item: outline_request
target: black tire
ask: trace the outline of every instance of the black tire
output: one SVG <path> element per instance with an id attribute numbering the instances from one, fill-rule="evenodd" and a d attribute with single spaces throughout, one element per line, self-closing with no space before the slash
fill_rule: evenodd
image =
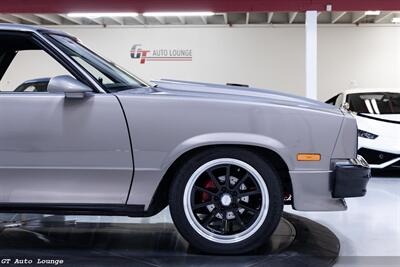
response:
<path id="1" fill-rule="evenodd" d="M 282 188 L 279 176 L 267 159 L 255 152 L 246 149 L 231 147 L 222 147 L 201 151 L 187 160 L 178 170 L 171 185 L 169 197 L 169 203 L 171 215 L 176 227 L 182 236 L 195 248 L 205 253 L 218 254 L 243 254 L 254 250 L 265 244 L 276 228 L 280 221 L 283 209 L 283 197 Z M 209 162 L 224 158 L 235 159 L 247 163 L 259 173 L 265 183 L 269 197 L 269 201 L 268 212 L 263 221 L 260 219 L 258 225 L 262 225 L 250 236 L 246 237 L 246 239 L 231 243 L 217 242 L 209 240 L 202 235 L 192 226 L 193 222 L 185 213 L 184 192 L 190 178 L 200 167 Z M 233 203 L 241 201 L 237 199 L 228 203 Z M 222 198 L 218 198 L 219 199 L 222 204 Z M 228 216 L 223 215 L 226 220 Z M 222 221 L 220 225 L 225 225 Z M 214 201 L 217 197 L 213 197 Z M 226 177 L 232 177 L 227 175 Z"/>

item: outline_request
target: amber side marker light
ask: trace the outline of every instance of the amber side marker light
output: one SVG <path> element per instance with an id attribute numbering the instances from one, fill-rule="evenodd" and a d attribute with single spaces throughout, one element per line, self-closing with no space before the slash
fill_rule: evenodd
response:
<path id="1" fill-rule="evenodd" d="M 319 161 L 321 160 L 321 156 L 320 154 L 310 153 L 312 154 L 308 153 L 300 153 L 298 154 L 297 155 L 297 160 L 300 161 Z"/>

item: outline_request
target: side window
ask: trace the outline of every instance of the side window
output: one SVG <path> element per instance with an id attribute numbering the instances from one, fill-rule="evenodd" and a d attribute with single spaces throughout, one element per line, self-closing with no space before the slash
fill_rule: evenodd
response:
<path id="1" fill-rule="evenodd" d="M 337 100 L 336 98 L 335 106 L 340 107 L 342 106 L 343 102 L 343 94 L 339 94 L 341 95 L 338 95 Z"/>
<path id="2" fill-rule="evenodd" d="M 76 56 L 74 57 L 73 57 L 77 62 L 87 70 L 102 84 L 112 84 L 113 82 L 112 80 L 107 77 L 107 76 L 97 69 L 81 58 Z"/>
<path id="3" fill-rule="evenodd" d="M 339 95 L 337 95 L 333 97 L 325 102 L 327 104 L 335 105 L 337 99 Z"/>
<path id="4" fill-rule="evenodd" d="M 36 49 L 27 50 L 23 50 L 15 51 L 16 55 L 8 66 L 5 66 L 6 70 L 0 82 L 0 92 L 18 92 L 20 93 L 25 92 L 27 93 L 38 92 L 42 93 L 47 91 L 47 86 L 50 78 L 60 75 L 69 75 L 73 77 L 66 69 L 46 52 L 42 50 Z"/>

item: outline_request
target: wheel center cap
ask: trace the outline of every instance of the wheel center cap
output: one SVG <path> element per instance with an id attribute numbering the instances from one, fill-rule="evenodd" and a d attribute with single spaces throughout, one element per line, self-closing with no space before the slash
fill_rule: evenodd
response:
<path id="1" fill-rule="evenodd" d="M 220 200 L 222 205 L 225 206 L 229 206 L 232 202 L 232 198 L 230 194 L 224 193 L 226 194 L 223 194 Z"/>

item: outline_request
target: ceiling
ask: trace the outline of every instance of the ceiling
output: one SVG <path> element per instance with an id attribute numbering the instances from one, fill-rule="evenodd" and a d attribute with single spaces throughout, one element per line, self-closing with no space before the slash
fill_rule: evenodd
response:
<path id="1" fill-rule="evenodd" d="M 258 24 L 305 24 L 305 12 L 236 12 L 234 13 L 217 13 L 212 16 L 203 16 L 187 17 L 183 16 L 165 17 L 144 17 L 142 14 L 135 17 L 112 17 L 84 18 L 70 17 L 66 14 L 38 14 L 24 13 L 0 14 L 0 22 L 7 23 L 18 23 L 36 25 L 99 25 L 103 26 L 114 25 L 129 26 L 152 25 L 156 26 L 161 25 L 241 25 L 249 24 L 253 25 Z M 368 15 L 363 11 L 359 12 L 318 12 L 318 24 L 391 24 L 394 17 L 400 17 L 400 12 L 390 11 L 383 11 L 378 15 Z"/>
<path id="2" fill-rule="evenodd" d="M 357 10 L 361 11 L 374 10 L 388 11 L 389 10 L 400 10 L 400 0 L 167 0 L 94 0 L 96 1 L 85 0 L 1 0 L 0 13 L 41 13 L 54 14 L 74 12 L 136 12 L 141 13 L 145 12 L 188 11 L 238 12 L 266 12 L 273 11 L 277 12 L 292 11 L 304 11 L 309 10 L 326 11 L 329 5 L 335 11 L 348 11 Z"/>

